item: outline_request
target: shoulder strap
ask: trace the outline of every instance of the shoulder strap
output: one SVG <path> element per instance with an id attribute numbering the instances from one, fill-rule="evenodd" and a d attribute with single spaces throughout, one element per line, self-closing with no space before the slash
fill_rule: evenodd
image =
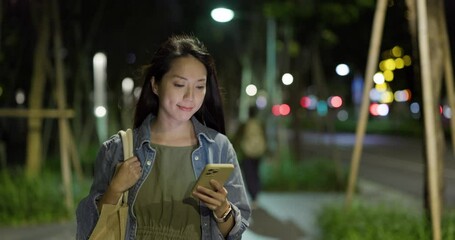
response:
<path id="1" fill-rule="evenodd" d="M 129 127 L 126 131 L 120 130 L 119 133 L 121 137 L 123 146 L 124 158 L 124 160 L 126 160 L 131 157 L 133 156 L 133 148 L 134 150 L 133 141 L 133 134 L 131 129 Z"/>
<path id="2" fill-rule="evenodd" d="M 122 130 L 119 131 L 119 134 L 121 138 L 123 147 L 124 159 L 125 160 L 126 160 L 134 155 L 133 151 L 134 147 L 133 142 L 133 133 L 131 129 L 129 127 L 126 131 Z M 123 193 L 123 197 L 121 198 L 124 204 L 128 203 L 127 202 L 128 196 L 128 191 L 126 191 Z"/>

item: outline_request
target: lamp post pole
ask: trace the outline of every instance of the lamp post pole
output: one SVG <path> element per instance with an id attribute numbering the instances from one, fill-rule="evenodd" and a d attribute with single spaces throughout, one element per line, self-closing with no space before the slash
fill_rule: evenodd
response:
<path id="1" fill-rule="evenodd" d="M 102 53 L 98 53 L 93 57 L 94 79 L 94 110 L 96 118 L 96 124 L 99 141 L 100 143 L 104 141 L 107 137 L 108 132 L 107 127 L 107 117 L 106 94 L 106 68 L 107 62 L 106 55 Z"/>
<path id="2" fill-rule="evenodd" d="M 272 106 L 277 103 L 278 91 L 275 80 L 276 78 L 276 23 L 273 18 L 269 17 L 267 20 L 266 45 L 266 91 L 268 95 L 268 106 Z M 270 150 L 273 152 L 276 150 L 277 144 L 276 138 L 277 133 L 276 128 L 276 120 L 273 115 L 274 114 L 268 113 L 266 121 L 266 132 Z"/>

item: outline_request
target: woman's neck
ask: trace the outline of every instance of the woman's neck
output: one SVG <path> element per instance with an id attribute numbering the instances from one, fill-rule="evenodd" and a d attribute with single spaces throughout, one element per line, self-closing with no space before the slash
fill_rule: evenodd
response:
<path id="1" fill-rule="evenodd" d="M 170 146 L 187 146 L 196 145 L 197 141 L 192 123 L 190 120 L 182 124 L 176 125 L 171 124 L 168 122 L 163 122 L 158 120 L 151 123 L 151 142 L 155 144 Z"/>

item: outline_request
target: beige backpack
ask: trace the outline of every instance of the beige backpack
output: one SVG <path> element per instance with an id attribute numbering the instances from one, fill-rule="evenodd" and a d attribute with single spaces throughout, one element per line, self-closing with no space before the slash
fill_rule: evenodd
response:
<path id="1" fill-rule="evenodd" d="M 267 144 L 265 139 L 265 135 L 261 124 L 258 120 L 253 118 L 248 120 L 245 124 L 243 131 L 243 134 L 241 139 L 240 144 L 241 149 L 246 157 L 257 158 L 262 156 L 266 152 Z"/>

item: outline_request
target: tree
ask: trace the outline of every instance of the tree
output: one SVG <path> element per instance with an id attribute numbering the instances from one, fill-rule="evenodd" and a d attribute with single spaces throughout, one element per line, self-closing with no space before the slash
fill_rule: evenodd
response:
<path id="1" fill-rule="evenodd" d="M 33 99 L 29 103 L 29 110 L 41 110 L 43 105 L 44 92 L 46 81 L 46 70 L 49 66 L 49 58 L 47 54 L 50 37 L 50 9 L 48 1 L 32 1 L 30 4 L 30 9 L 38 25 L 35 26 L 38 35 L 33 60 L 34 58 L 33 65 L 34 63 L 29 99 Z M 27 153 L 26 164 L 26 173 L 28 177 L 36 177 L 39 173 L 41 169 L 42 161 L 42 118 L 29 118 L 28 121 Z"/>

